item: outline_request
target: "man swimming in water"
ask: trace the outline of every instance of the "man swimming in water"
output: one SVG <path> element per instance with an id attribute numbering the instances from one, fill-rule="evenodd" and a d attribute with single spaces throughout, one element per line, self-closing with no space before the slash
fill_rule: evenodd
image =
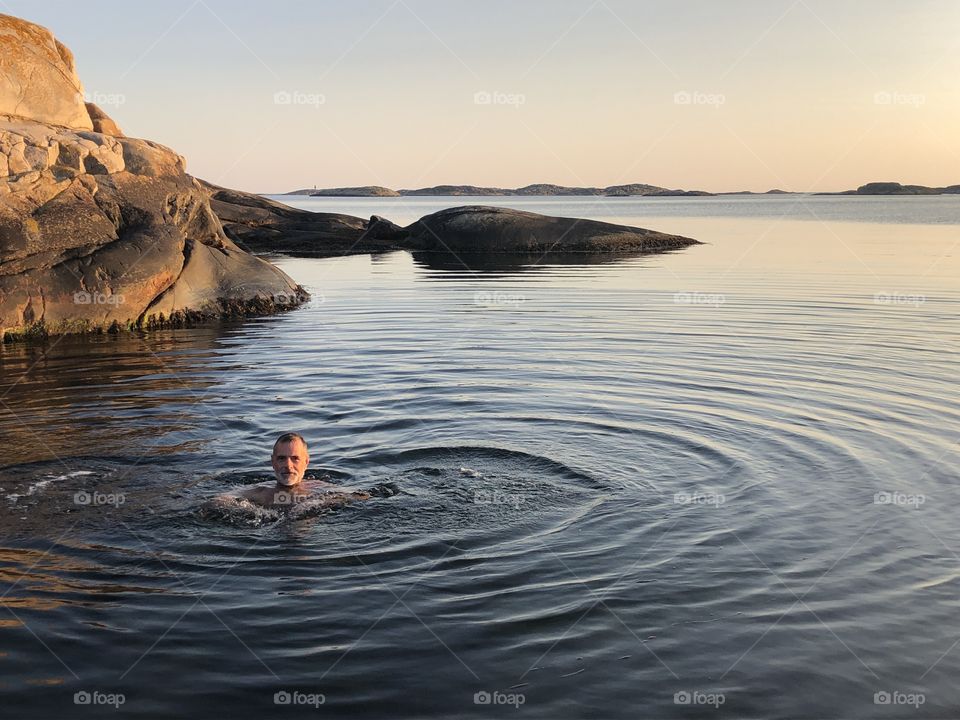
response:
<path id="1" fill-rule="evenodd" d="M 308 446 L 301 434 L 289 432 L 279 436 L 274 444 L 271 456 L 271 462 L 276 480 L 276 484 L 262 484 L 243 491 L 238 496 L 265 507 L 287 506 L 307 500 L 318 500 L 325 506 L 338 507 L 357 500 L 367 500 L 373 496 L 368 492 L 350 490 L 319 479 L 304 479 L 304 474 L 309 464 Z"/>
<path id="2" fill-rule="evenodd" d="M 283 509 L 309 500 L 314 507 L 340 507 L 358 500 L 368 500 L 375 495 L 389 496 L 397 492 L 379 492 L 379 488 L 372 488 L 372 492 L 355 490 L 314 478 L 303 478 L 311 459 L 306 442 L 299 433 L 290 432 L 282 435 L 274 442 L 270 460 L 276 482 L 262 483 L 242 491 L 220 495 L 208 503 L 206 509 L 210 511 L 225 510 L 240 500 L 246 500 L 266 508 Z"/>
<path id="3" fill-rule="evenodd" d="M 232 518 L 236 511 L 252 504 L 275 511 L 289 510 L 299 512 L 305 509 L 308 513 L 341 507 L 359 500 L 366 500 L 372 497 L 389 497 L 398 494 L 399 490 L 394 483 L 379 483 L 366 490 L 356 490 L 315 478 L 305 478 L 304 475 L 309 465 L 309 454 L 306 441 L 300 434 L 291 432 L 283 434 L 275 441 L 271 455 L 271 463 L 274 470 L 275 482 L 264 483 L 239 491 L 222 494 L 206 502 L 201 509 L 201 515 L 210 518 Z"/>

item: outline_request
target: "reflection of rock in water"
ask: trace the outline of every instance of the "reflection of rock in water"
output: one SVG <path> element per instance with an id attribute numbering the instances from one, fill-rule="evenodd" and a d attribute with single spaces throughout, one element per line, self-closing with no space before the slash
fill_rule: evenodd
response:
<path id="1" fill-rule="evenodd" d="M 462 272 L 466 270 L 477 273 L 505 273 L 541 271 L 555 265 L 580 266 L 608 264 L 631 258 L 651 254 L 646 252 L 589 253 L 585 252 L 571 253 L 533 253 L 495 252 L 486 253 L 472 252 L 417 251 L 412 253 L 414 262 L 423 267 L 433 270 Z"/>
<path id="2" fill-rule="evenodd" d="M 25 463 L 35 459 L 37 439 L 41 437 L 52 458 L 65 458 L 71 466 L 94 447 L 99 455 L 121 455 L 128 452 L 142 453 L 145 446 L 151 456 L 179 452 L 187 447 L 164 440 L 210 422 L 194 403 L 184 403 L 184 398 L 203 397 L 212 400 L 218 396 L 218 389 L 229 381 L 229 374 L 208 371 L 220 360 L 230 357 L 230 339 L 243 330 L 238 324 L 226 322 L 190 330 L 155 331 L 146 347 L 143 338 L 132 335 L 82 337 L 62 336 L 49 346 L 11 345 L 3 348 L 3 371 L 0 375 L 0 394 L 9 413 L 0 426 L 4 465 Z M 128 414 L 132 403 L 136 401 L 141 420 L 131 424 Z"/>

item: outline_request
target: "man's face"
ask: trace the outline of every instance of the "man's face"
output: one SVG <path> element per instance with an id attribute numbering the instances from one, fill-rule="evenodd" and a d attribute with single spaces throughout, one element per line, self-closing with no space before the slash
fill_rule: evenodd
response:
<path id="1" fill-rule="evenodd" d="M 297 484 L 301 481 L 309 463 L 309 458 L 304 444 L 297 439 L 277 444 L 272 455 L 272 464 L 278 483 L 285 486 L 292 486 Z"/>

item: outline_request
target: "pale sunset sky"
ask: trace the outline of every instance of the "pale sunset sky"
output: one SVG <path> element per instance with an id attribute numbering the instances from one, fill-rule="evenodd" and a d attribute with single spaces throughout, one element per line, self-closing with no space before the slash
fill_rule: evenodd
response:
<path id="1" fill-rule="evenodd" d="M 47 26 L 73 51 L 88 95 L 114 117 L 128 135 L 160 141 L 186 156 L 190 173 L 219 184 L 255 192 L 282 192 L 299 188 L 368 185 L 408 188 L 446 183 L 514 187 L 536 182 L 599 186 L 637 182 L 684 189 L 832 191 L 884 180 L 931 185 L 960 184 L 960 3 L 955 0 L 786 0 L 719 2 L 712 0 L 316 0 L 228 1 L 0 0 L 0 11 Z"/>

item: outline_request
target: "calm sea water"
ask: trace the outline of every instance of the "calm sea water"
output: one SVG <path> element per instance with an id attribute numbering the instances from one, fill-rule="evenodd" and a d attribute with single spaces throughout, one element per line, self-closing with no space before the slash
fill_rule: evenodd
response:
<path id="1" fill-rule="evenodd" d="M 833 718 L 954 717 L 960 715 L 960 476 L 960 333 L 960 197 L 866 198 L 792 196 L 749 198 L 471 198 L 284 199 L 297 206 L 408 221 L 441 207 L 475 202 L 630 223 L 695 237 L 707 243 L 677 253 L 620 260 L 472 258 L 467 262 L 407 255 L 275 261 L 314 294 L 310 306 L 281 316 L 136 336 L 62 339 L 0 348 L 0 700 L 8 717 L 239 717 Z M 311 440 L 313 468 L 349 484 L 397 483 L 403 493 L 314 518 L 205 520 L 195 511 L 207 497 L 265 476 L 273 437 L 294 428 Z"/>

